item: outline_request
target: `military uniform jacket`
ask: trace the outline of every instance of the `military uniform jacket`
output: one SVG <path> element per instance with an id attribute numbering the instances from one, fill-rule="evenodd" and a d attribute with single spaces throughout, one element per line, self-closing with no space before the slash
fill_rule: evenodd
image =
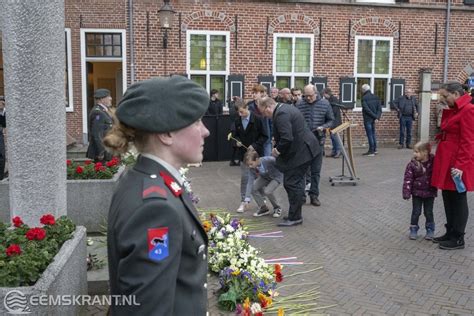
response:
<path id="1" fill-rule="evenodd" d="M 108 255 L 111 295 L 135 295 L 135 300 L 141 306 L 111 306 L 112 315 L 205 315 L 207 308 L 207 272 L 208 268 L 207 253 L 207 236 L 202 226 L 195 208 L 185 191 L 163 166 L 151 159 L 139 155 L 137 164 L 121 178 L 113 196 L 108 218 Z"/>
<path id="2" fill-rule="evenodd" d="M 111 155 L 105 151 L 105 148 L 102 142 L 102 140 L 107 132 L 112 126 L 113 120 L 109 113 L 100 105 L 96 104 L 92 110 L 89 116 L 89 121 L 90 133 L 89 144 L 86 156 L 91 159 L 98 160 L 111 160 Z M 105 156 L 103 158 L 99 159 L 101 156 Z"/>

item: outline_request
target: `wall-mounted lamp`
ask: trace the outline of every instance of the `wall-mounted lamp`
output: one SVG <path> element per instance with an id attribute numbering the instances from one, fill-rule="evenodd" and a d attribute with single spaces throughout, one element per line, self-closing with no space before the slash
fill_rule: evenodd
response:
<path id="1" fill-rule="evenodd" d="M 158 12 L 161 27 L 164 31 L 163 42 L 163 48 L 166 49 L 168 45 L 168 29 L 171 29 L 174 19 L 174 14 L 176 13 L 170 3 L 169 4 L 170 0 L 164 0 L 164 3 Z"/>

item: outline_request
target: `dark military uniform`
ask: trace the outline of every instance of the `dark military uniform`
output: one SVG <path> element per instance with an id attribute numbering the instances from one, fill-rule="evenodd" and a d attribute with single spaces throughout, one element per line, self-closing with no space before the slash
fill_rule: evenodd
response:
<path id="1" fill-rule="evenodd" d="M 113 197 L 108 219 L 108 253 L 111 295 L 135 295 L 135 300 L 141 306 L 111 306 L 112 315 L 205 315 L 207 307 L 207 236 L 201 225 L 196 209 L 185 191 L 164 167 L 154 160 L 139 155 L 137 164 L 122 177 Z"/>
<path id="2" fill-rule="evenodd" d="M 96 104 L 92 110 L 89 116 L 89 123 L 90 131 L 89 144 L 86 156 L 88 158 L 99 161 L 107 161 L 112 158 L 111 154 L 106 151 L 102 142 L 103 138 L 107 132 L 112 126 L 113 121 L 111 116 L 108 111 L 106 111 L 102 105 Z"/>

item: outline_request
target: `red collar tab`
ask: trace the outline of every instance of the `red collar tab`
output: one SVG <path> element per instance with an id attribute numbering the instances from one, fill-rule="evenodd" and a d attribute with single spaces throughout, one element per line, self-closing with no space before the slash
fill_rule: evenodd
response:
<path id="1" fill-rule="evenodd" d="M 168 187 L 175 197 L 177 197 L 181 195 L 183 191 L 182 187 L 174 180 L 172 176 L 167 173 L 163 172 L 160 172 L 160 175 L 163 179 L 167 187 Z"/>

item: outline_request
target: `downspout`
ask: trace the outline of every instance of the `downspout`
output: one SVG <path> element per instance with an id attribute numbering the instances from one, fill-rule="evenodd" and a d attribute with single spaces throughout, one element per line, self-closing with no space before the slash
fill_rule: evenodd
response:
<path id="1" fill-rule="evenodd" d="M 447 82 L 448 72 L 449 51 L 449 40 L 450 26 L 451 6 L 451 0 L 448 0 L 447 3 L 446 19 L 445 36 L 445 40 L 444 61 L 444 65 L 443 82 Z"/>
<path id="2" fill-rule="evenodd" d="M 130 80 L 131 84 L 134 84 L 135 80 L 135 70 L 134 49 L 134 43 L 133 22 L 133 0 L 129 0 L 128 3 L 128 9 L 129 31 L 129 39 L 130 61 Z"/>

